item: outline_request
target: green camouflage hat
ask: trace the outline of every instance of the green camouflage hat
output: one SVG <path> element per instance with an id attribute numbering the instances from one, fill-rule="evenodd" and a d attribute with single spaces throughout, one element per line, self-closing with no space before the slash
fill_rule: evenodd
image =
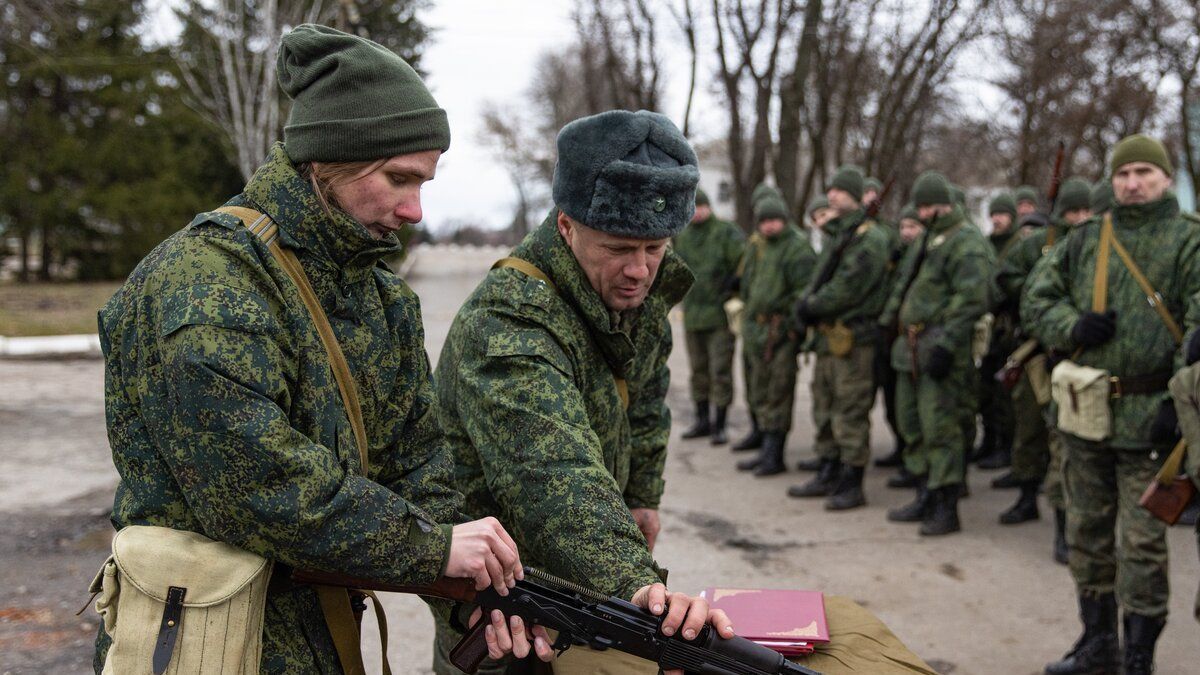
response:
<path id="1" fill-rule="evenodd" d="M 915 206 L 938 205 L 949 205 L 953 204 L 950 186 L 945 176 L 936 171 L 926 171 L 917 178 L 912 191 L 912 200 Z"/>
<path id="2" fill-rule="evenodd" d="M 1110 169 L 1115 174 L 1118 168 L 1131 162 L 1142 161 L 1155 165 L 1164 170 L 1168 176 L 1173 174 L 1173 166 L 1166 148 L 1160 141 L 1142 134 L 1134 134 L 1123 139 L 1114 146 L 1110 162 Z"/>
<path id="3" fill-rule="evenodd" d="M 1015 190 L 1014 195 L 1015 201 L 1018 205 L 1022 202 L 1030 202 L 1036 205 L 1039 203 L 1039 198 L 1038 191 L 1033 186 L 1027 185 L 1022 185 Z"/>
<path id="4" fill-rule="evenodd" d="M 826 196 L 819 196 L 811 200 L 805 214 L 813 215 L 816 211 L 830 207 Z"/>
<path id="5" fill-rule="evenodd" d="M 883 186 L 882 182 L 878 178 L 872 177 L 867 177 L 864 181 L 864 192 L 873 190 L 878 193 L 882 190 Z"/>
<path id="6" fill-rule="evenodd" d="M 753 191 L 751 197 L 751 203 L 756 204 L 764 198 L 768 196 L 772 196 L 782 200 L 782 196 L 778 189 L 764 182 L 756 186 Z"/>
<path id="7" fill-rule="evenodd" d="M 864 189 L 864 177 L 861 169 L 856 166 L 850 165 L 842 165 L 835 173 L 830 183 L 830 187 L 842 190 L 848 193 L 857 201 L 861 201 Z"/>
<path id="8" fill-rule="evenodd" d="M 706 192 L 697 186 L 696 192 L 695 205 L 698 206 L 710 205 L 710 201 L 708 196 Z"/>
<path id="9" fill-rule="evenodd" d="M 766 196 L 756 203 L 754 209 L 754 219 L 756 224 L 760 223 L 766 220 L 778 219 L 786 221 L 789 217 L 788 210 L 785 203 L 780 199 L 773 196 Z"/>
<path id="10" fill-rule="evenodd" d="M 1006 213 L 1016 220 L 1017 216 L 1016 202 L 1011 194 L 1004 192 L 992 199 L 989 205 L 988 210 L 989 216 L 998 213 Z"/>
<path id="11" fill-rule="evenodd" d="M 1091 187 L 1088 182 L 1079 178 L 1071 178 L 1061 183 L 1055 206 L 1056 213 L 1060 215 L 1069 211 L 1089 208 Z"/>

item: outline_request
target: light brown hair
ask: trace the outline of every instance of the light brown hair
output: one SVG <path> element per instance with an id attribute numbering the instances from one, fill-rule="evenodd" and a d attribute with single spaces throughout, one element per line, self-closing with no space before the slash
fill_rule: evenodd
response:
<path id="1" fill-rule="evenodd" d="M 331 218 L 333 217 L 332 208 L 343 208 L 338 202 L 333 192 L 334 188 L 360 179 L 373 172 L 385 163 L 387 158 L 375 160 L 336 162 L 307 162 L 299 167 L 301 175 L 308 179 L 325 213 Z"/>

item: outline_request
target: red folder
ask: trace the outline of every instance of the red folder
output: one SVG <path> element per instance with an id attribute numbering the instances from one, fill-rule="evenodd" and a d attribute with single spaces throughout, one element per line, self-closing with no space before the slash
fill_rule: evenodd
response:
<path id="1" fill-rule="evenodd" d="M 814 591 L 753 589 L 708 588 L 700 595 L 708 600 L 710 607 L 724 610 L 732 622 L 738 635 L 788 656 L 811 653 L 815 645 L 830 642 L 822 593 Z"/>

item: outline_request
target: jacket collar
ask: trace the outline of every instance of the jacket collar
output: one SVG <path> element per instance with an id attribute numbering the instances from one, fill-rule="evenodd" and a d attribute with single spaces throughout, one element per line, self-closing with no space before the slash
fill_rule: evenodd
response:
<path id="1" fill-rule="evenodd" d="M 1135 228 L 1158 221 L 1176 218 L 1180 212 L 1178 201 L 1174 194 L 1167 193 L 1162 199 L 1143 204 L 1123 205 L 1117 205 L 1113 207 L 1112 214 L 1114 225 L 1125 228 Z"/>

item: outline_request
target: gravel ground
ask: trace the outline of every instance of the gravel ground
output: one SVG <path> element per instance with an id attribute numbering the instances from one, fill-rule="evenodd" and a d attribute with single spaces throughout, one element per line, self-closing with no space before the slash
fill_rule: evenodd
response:
<path id="1" fill-rule="evenodd" d="M 671 570 L 672 587 L 693 593 L 712 585 L 808 588 L 851 597 L 873 610 L 913 649 L 943 674 L 1037 673 L 1072 644 L 1080 631 L 1069 573 L 1050 559 L 1051 523 L 1043 502 L 1043 520 L 1015 527 L 1000 527 L 995 519 L 1015 496 L 988 488 L 993 473 L 974 471 L 970 478 L 973 495 L 961 504 L 964 533 L 931 541 L 917 536 L 915 527 L 886 524 L 884 511 L 908 500 L 911 494 L 884 488 L 885 472 L 873 470 L 867 476 L 868 507 L 847 513 L 826 514 L 819 501 L 793 501 L 782 495 L 787 486 L 808 476 L 794 473 L 759 480 L 733 470 L 734 456 L 726 449 L 676 438 L 672 440 L 657 559 Z M 97 360 L 0 361 L 0 673 L 86 673 L 98 619 L 92 611 L 74 614 L 87 600 L 86 586 L 106 554 L 110 529 L 106 517 L 116 479 L 104 433 L 102 364 Z M 494 252 L 424 250 L 411 283 L 422 299 L 429 351 L 435 360 L 455 311 L 494 258 Z M 1200 651 L 1200 631 L 1190 612 L 1200 570 L 1191 528 L 1175 527 L 1170 531 L 1172 617 L 1159 644 L 1158 672 L 1167 675 L 1193 674 Z M 427 673 L 433 624 L 419 599 L 388 594 L 391 662 L 395 673 Z M 797 397 L 797 428 L 788 442 L 788 465 L 807 455 L 811 436 L 806 368 Z M 690 421 L 683 349 L 672 355 L 674 378 L 669 399 L 680 429 Z M 872 444 L 877 455 L 886 453 L 892 442 L 876 406 Z M 732 437 L 745 431 L 746 417 L 740 405 L 732 414 Z M 367 659 L 378 664 L 377 648 L 368 636 Z M 676 320 L 676 345 L 683 342 Z"/>

